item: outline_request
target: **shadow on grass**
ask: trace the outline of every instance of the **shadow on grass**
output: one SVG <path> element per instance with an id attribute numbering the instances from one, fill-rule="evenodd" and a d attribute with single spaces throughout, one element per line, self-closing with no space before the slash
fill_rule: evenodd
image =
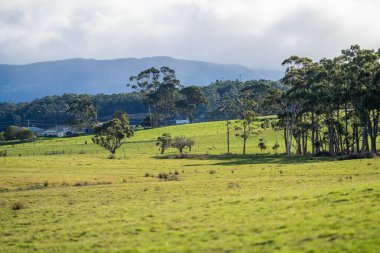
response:
<path id="1" fill-rule="evenodd" d="M 326 158 L 307 156 L 296 156 L 298 155 L 289 156 L 284 154 L 274 155 L 264 155 L 260 154 L 250 155 L 239 155 L 235 154 L 227 155 L 214 155 L 207 154 L 203 155 L 192 155 L 188 159 L 193 161 L 198 160 L 214 160 L 217 162 L 213 165 L 224 165 L 229 166 L 234 165 L 257 164 L 299 164 L 308 163 L 323 162 L 332 161 L 335 159 L 330 158 Z M 193 163 L 195 164 L 189 164 L 185 166 L 200 166 L 204 164 L 199 164 Z"/>

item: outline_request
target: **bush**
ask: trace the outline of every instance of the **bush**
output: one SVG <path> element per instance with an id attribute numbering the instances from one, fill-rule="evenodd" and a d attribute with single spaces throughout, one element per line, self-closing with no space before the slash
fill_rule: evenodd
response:
<path id="1" fill-rule="evenodd" d="M 18 200 L 14 202 L 11 207 L 12 210 L 20 210 L 25 208 L 26 206 L 24 202 Z"/>
<path id="2" fill-rule="evenodd" d="M 89 185 L 87 181 L 83 182 L 76 182 L 73 186 L 79 187 L 82 186 L 88 186 Z"/>
<path id="3" fill-rule="evenodd" d="M 179 176 L 175 174 L 169 173 L 171 174 L 165 173 L 159 173 L 157 177 L 160 179 L 162 180 L 160 181 L 179 181 Z"/>

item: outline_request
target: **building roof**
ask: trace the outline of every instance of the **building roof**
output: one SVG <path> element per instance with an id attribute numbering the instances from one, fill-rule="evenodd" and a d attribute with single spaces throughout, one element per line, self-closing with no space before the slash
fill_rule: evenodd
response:
<path id="1" fill-rule="evenodd" d="M 26 128 L 33 132 L 43 132 L 46 131 L 42 129 L 37 127 L 28 127 Z"/>

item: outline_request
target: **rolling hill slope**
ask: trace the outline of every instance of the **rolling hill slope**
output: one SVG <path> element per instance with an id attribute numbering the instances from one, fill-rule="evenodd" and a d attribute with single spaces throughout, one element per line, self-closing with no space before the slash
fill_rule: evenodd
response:
<path id="1" fill-rule="evenodd" d="M 277 80 L 282 77 L 282 72 L 278 70 L 253 70 L 240 65 L 222 64 L 218 64 L 198 61 L 182 60 L 166 57 L 150 57 L 141 59 L 131 58 L 108 60 L 78 59 L 72 59 L 56 61 L 42 62 L 25 65 L 12 65 L 0 64 L 0 102 L 6 102 L 27 101 L 48 95 L 60 95 L 64 93 L 87 93 L 91 94 L 104 93 L 116 93 L 128 91 L 126 85 L 129 81 L 129 77 L 137 74 L 143 70 L 153 66 L 158 68 L 162 66 L 167 66 L 176 70 L 177 76 L 184 85 L 207 85 L 218 79 L 226 79 L 236 80 L 241 74 L 242 80 L 261 79 Z"/>

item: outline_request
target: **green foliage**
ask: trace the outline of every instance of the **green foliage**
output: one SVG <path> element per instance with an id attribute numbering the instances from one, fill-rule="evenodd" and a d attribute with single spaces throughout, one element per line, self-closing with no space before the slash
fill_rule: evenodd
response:
<path id="1" fill-rule="evenodd" d="M 5 131 L 2 136 L 4 137 L 1 137 L 5 140 L 31 140 L 33 137 L 33 133 L 29 130 L 28 129 L 15 126 L 9 126 Z"/>
<path id="2" fill-rule="evenodd" d="M 252 100 L 245 98 L 241 100 L 240 105 L 240 120 L 235 121 L 235 126 L 234 128 L 235 132 L 235 136 L 238 137 L 242 138 L 243 142 L 243 153 L 245 156 L 246 152 L 246 143 L 248 139 L 254 135 L 256 135 L 259 133 L 257 128 L 255 126 L 255 118 L 257 115 L 255 111 L 255 107 L 256 103 Z"/>
<path id="3" fill-rule="evenodd" d="M 151 126 L 155 127 L 159 126 L 160 121 L 171 115 L 175 112 L 175 102 L 179 96 L 178 89 L 182 87 L 179 80 L 175 77 L 175 71 L 167 67 L 163 66 L 159 70 L 153 67 L 145 70 L 141 72 L 136 76 L 130 77 L 130 81 L 135 83 L 133 84 L 128 84 L 128 86 L 142 94 L 144 102 L 147 104 L 152 113 L 151 119 Z"/>
<path id="4" fill-rule="evenodd" d="M 192 122 L 194 115 L 196 112 L 198 108 L 198 106 L 207 104 L 208 100 L 207 99 L 204 95 L 201 88 L 196 86 L 189 86 L 180 90 L 180 94 L 182 95 L 183 99 L 181 99 L 176 102 L 176 106 L 180 114 L 184 115 Z"/>
<path id="5" fill-rule="evenodd" d="M 332 59 L 322 59 L 317 63 L 305 57 L 293 56 L 287 59 L 283 63 L 286 68 L 286 72 L 282 82 L 290 87 L 285 93 L 272 100 L 280 110 L 278 115 L 279 119 L 277 126 L 283 128 L 284 132 L 286 152 L 292 154 L 291 148 L 295 145 L 297 154 L 307 154 L 309 137 L 312 144 L 312 154 L 328 151 L 329 155 L 365 152 L 371 150 L 374 155 L 377 151 L 377 140 L 379 133 L 380 104 L 379 99 L 380 86 L 378 78 L 380 66 L 380 52 L 374 50 L 362 49 L 357 45 L 353 45 L 349 49 L 343 50 L 341 55 Z"/>
<path id="6" fill-rule="evenodd" d="M 260 149 L 261 153 L 267 149 L 267 147 L 265 143 L 263 138 L 260 138 L 259 141 L 258 146 Z"/>
<path id="7" fill-rule="evenodd" d="M 174 138 L 172 142 L 172 146 L 173 148 L 177 148 L 181 155 L 183 154 L 183 150 L 185 149 L 189 149 L 190 152 L 194 143 L 195 143 L 193 139 L 185 137 L 186 136 L 178 136 Z"/>
<path id="8" fill-rule="evenodd" d="M 109 121 L 98 125 L 93 127 L 94 136 L 92 139 L 93 142 L 109 151 L 113 155 L 115 155 L 116 151 L 122 144 L 122 140 L 125 138 L 129 138 L 133 136 L 133 130 L 128 126 L 128 122 L 126 114 L 124 113 Z"/>
<path id="9" fill-rule="evenodd" d="M 276 142 L 273 146 L 272 148 L 275 152 L 277 154 L 278 153 L 278 149 L 280 146 L 278 142 L 277 143 L 277 139 Z"/>
<path id="10" fill-rule="evenodd" d="M 161 154 L 164 154 L 165 150 L 166 150 L 171 147 L 172 143 L 172 139 L 170 134 L 169 133 L 165 133 L 161 136 L 157 138 L 156 146 L 159 146 L 161 151 Z"/>
<path id="11" fill-rule="evenodd" d="M 75 126 L 80 130 L 83 130 L 87 128 L 94 122 L 95 122 L 97 116 L 97 112 L 92 103 L 91 98 L 85 95 L 81 95 L 77 97 L 76 97 L 69 101 L 67 112 L 71 115 L 70 123 Z"/>

